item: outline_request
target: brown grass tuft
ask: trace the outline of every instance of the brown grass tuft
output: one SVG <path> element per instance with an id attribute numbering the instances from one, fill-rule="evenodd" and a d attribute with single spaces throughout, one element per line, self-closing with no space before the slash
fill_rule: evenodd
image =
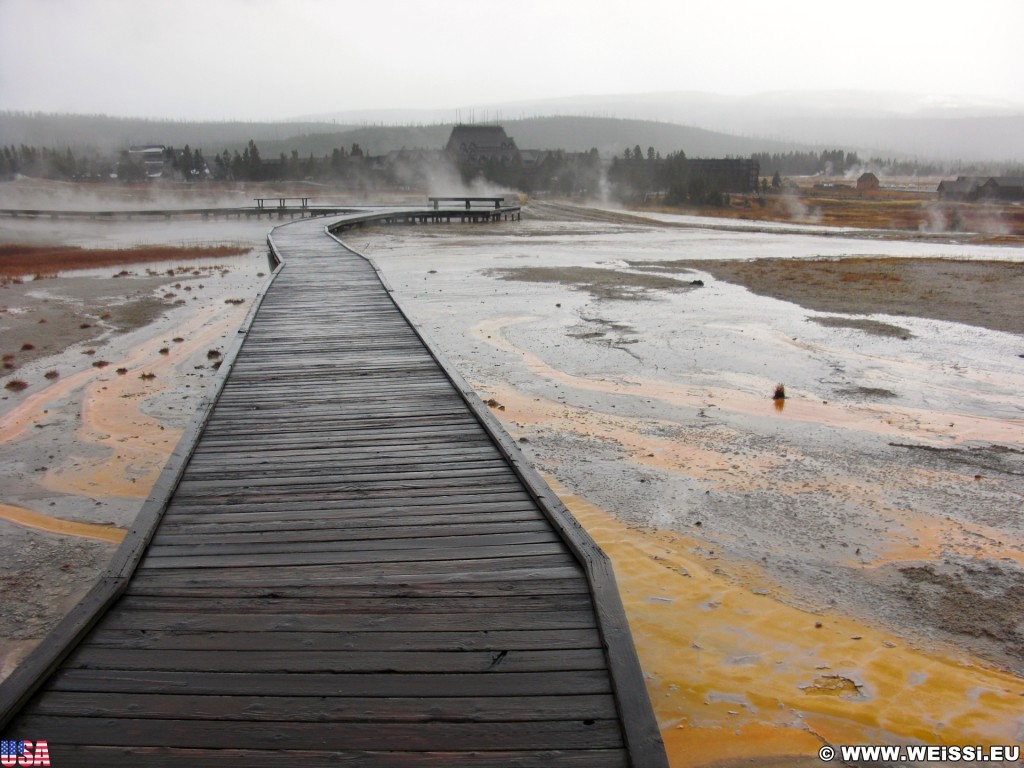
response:
<path id="1" fill-rule="evenodd" d="M 6 389 L 13 392 L 18 392 L 22 391 L 28 387 L 28 383 L 24 381 L 19 379 L 15 379 L 8 382 L 5 386 Z"/>
<path id="2" fill-rule="evenodd" d="M 16 283 L 23 277 L 30 275 L 55 276 L 60 272 L 137 263 L 167 261 L 183 259 L 202 259 L 241 255 L 250 251 L 247 247 L 225 245 L 188 247 L 147 245 L 124 249 L 83 248 L 72 246 L 56 245 L 0 244 L 0 278 Z M 129 272 L 123 271 L 114 276 L 129 276 Z"/>

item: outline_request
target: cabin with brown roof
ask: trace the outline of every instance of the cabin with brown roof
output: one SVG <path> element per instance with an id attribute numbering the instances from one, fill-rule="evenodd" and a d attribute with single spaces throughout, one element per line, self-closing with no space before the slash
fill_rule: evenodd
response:
<path id="1" fill-rule="evenodd" d="M 878 190 L 880 185 L 879 180 L 875 174 L 871 172 L 865 172 L 858 178 L 856 186 L 858 191 L 871 191 Z"/>

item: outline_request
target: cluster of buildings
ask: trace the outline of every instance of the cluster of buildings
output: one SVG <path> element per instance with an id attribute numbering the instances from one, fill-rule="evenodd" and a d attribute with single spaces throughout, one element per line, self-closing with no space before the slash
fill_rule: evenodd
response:
<path id="1" fill-rule="evenodd" d="M 1024 201 L 1024 177 L 974 176 L 961 176 L 954 180 L 944 180 L 938 186 L 937 190 L 939 198 L 943 200 L 964 201 L 990 200 L 1009 201 Z"/>
<path id="2" fill-rule="evenodd" d="M 495 125 L 456 125 L 453 130 L 443 153 L 459 164 L 480 167 L 493 163 L 504 165 L 518 164 L 524 171 L 540 167 L 551 152 L 544 150 L 522 150 L 518 148 L 513 138 L 507 135 L 503 127 Z M 740 192 L 750 192 L 758 189 L 760 166 L 756 160 L 727 158 L 723 159 L 687 159 L 689 171 L 692 175 L 703 177 L 723 191 Z"/>

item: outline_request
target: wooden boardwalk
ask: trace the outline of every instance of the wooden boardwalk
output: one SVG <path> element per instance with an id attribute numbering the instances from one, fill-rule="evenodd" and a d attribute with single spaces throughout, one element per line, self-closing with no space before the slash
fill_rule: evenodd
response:
<path id="1" fill-rule="evenodd" d="M 315 218 L 277 228 L 272 242 L 285 261 L 254 315 L 217 399 L 168 483 L 171 492 L 149 542 L 144 520 L 114 565 L 112 595 L 93 602 L 0 689 L 0 727 L 5 739 L 47 740 L 52 766 L 406 766 L 629 766 L 659 768 L 667 764 L 607 561 L 535 475 L 462 380 L 437 360 L 391 299 L 371 264 L 330 238 Z M 63 658 L 51 647 L 63 641 L 71 649 Z"/>

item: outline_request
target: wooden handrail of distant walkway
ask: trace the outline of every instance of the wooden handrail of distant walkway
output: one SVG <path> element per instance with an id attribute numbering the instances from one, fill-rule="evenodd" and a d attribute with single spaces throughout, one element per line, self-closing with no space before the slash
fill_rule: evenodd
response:
<path id="1" fill-rule="evenodd" d="M 500 209 L 505 198 L 492 196 L 431 196 L 427 199 L 432 204 L 434 209 L 438 211 L 440 202 L 464 202 L 465 209 L 470 210 L 472 202 L 482 202 L 493 203 L 493 208 Z"/>
<path id="2" fill-rule="evenodd" d="M 256 203 L 256 207 L 260 209 L 265 209 L 267 200 L 278 200 L 278 208 L 285 208 L 288 201 L 299 201 L 301 209 L 305 209 L 309 207 L 309 197 L 282 197 L 273 196 L 269 197 L 259 197 L 253 198 Z"/>

